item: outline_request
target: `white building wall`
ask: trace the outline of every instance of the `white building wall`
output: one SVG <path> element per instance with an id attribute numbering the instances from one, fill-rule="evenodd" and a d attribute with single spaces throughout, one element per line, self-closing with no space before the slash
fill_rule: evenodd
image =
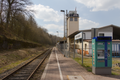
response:
<path id="1" fill-rule="evenodd" d="M 102 28 L 98 29 L 98 35 L 99 37 L 99 33 L 104 33 L 104 36 L 112 36 L 112 40 L 113 38 L 113 27 L 105 27 L 107 28 Z"/>
<path id="2" fill-rule="evenodd" d="M 98 37 L 100 33 L 104 33 L 104 36 L 113 36 L 113 33 L 111 32 L 98 32 Z"/>
<path id="3" fill-rule="evenodd" d="M 72 17 L 73 18 L 73 22 L 72 20 L 71 22 L 69 17 L 67 21 L 68 23 L 67 27 L 68 25 L 68 36 L 77 31 L 79 31 L 79 18 L 77 18 L 77 21 L 74 21 L 74 19 L 76 18 Z"/>
<path id="4" fill-rule="evenodd" d="M 89 42 L 84 41 L 83 44 L 83 49 L 84 51 L 88 51 L 89 53 Z M 77 44 L 75 41 L 75 45 L 76 44 L 80 47 L 78 48 L 82 50 L 82 43 L 78 42 Z M 86 44 L 86 49 L 85 47 Z"/>
<path id="5" fill-rule="evenodd" d="M 92 42 L 89 42 L 89 55 L 92 56 Z"/>
<path id="6" fill-rule="evenodd" d="M 87 32 L 83 32 L 84 34 L 83 35 L 83 39 L 91 39 L 91 31 Z"/>

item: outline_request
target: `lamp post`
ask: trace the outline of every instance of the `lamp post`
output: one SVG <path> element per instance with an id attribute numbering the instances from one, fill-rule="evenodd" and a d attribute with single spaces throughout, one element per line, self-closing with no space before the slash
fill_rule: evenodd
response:
<path id="1" fill-rule="evenodd" d="M 65 11 L 63 10 L 60 11 L 63 12 L 64 12 L 64 57 L 65 55 Z"/>
<path id="2" fill-rule="evenodd" d="M 56 41 L 56 45 L 58 43 L 58 39 L 59 35 L 58 37 L 58 31 L 55 32 L 57 32 L 56 37 L 57 35 Z M 58 44 L 57 47 L 58 49 Z"/>
<path id="3" fill-rule="evenodd" d="M 58 37 L 59 37 L 59 33 L 60 32 L 56 31 L 58 33 Z"/>
<path id="4" fill-rule="evenodd" d="M 59 33 L 60 32 L 56 31 L 57 32 L 57 36 L 58 38 L 59 37 Z M 57 38 L 56 39 L 56 45 L 58 41 L 57 42 Z"/>

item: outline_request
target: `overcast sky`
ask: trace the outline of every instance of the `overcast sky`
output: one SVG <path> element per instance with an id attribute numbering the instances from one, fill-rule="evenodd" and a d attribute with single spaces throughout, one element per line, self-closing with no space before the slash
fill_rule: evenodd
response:
<path id="1" fill-rule="evenodd" d="M 43 27 L 47 29 L 50 34 L 54 34 L 55 35 L 57 34 L 56 31 L 59 31 L 59 36 L 63 37 L 63 13 L 59 11 L 62 10 L 66 10 L 70 11 L 71 10 L 75 10 L 75 6 L 78 13 L 80 17 L 79 24 L 79 30 L 90 29 L 94 27 L 101 27 L 113 24 L 113 25 L 120 26 L 120 0 L 31 0 L 31 2 L 33 2 L 34 6 L 33 4 L 32 9 L 34 9 L 36 13 L 35 14 L 35 18 L 37 22 L 38 25 Z"/>

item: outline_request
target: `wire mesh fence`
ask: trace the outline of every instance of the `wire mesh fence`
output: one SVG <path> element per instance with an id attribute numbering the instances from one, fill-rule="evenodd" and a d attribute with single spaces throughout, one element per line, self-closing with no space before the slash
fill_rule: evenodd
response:
<path id="1" fill-rule="evenodd" d="M 71 46 L 69 47 L 67 43 L 63 44 L 58 44 L 56 45 L 59 51 L 66 57 L 74 58 L 78 57 L 82 57 L 82 48 L 76 48 L 74 52 L 74 50 L 73 46 Z M 83 48 L 83 56 L 91 57 L 92 55 L 92 48 Z"/>
<path id="2" fill-rule="evenodd" d="M 58 44 L 56 45 L 60 52 L 64 54 L 65 57 L 71 57 L 72 58 L 77 57 L 81 57 L 82 53 L 82 48 L 75 48 L 75 52 L 74 50 L 74 46 L 72 46 L 70 45 L 69 47 L 67 43 L 64 44 Z M 120 57 L 120 44 L 112 44 L 112 57 Z M 83 56 L 92 57 L 92 46 L 88 48 L 83 48 Z"/>

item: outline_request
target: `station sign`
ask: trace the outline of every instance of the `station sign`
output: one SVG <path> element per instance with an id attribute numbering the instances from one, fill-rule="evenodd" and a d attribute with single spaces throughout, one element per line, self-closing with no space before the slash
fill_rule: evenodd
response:
<path id="1" fill-rule="evenodd" d="M 75 40 L 83 38 L 82 37 L 82 32 L 81 32 L 76 35 L 75 36 Z"/>
<path id="2" fill-rule="evenodd" d="M 66 37 L 63 37 L 63 40 L 66 40 Z"/>

